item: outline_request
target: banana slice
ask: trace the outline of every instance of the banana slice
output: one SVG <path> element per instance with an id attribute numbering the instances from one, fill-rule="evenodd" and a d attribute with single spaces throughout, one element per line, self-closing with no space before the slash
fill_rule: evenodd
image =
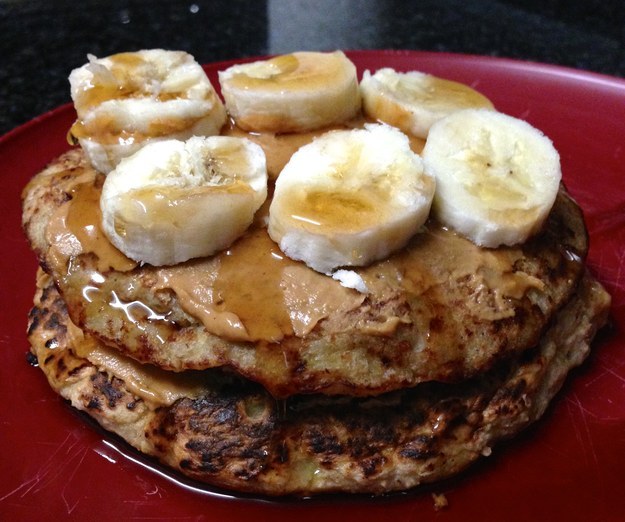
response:
<path id="1" fill-rule="evenodd" d="M 416 71 L 401 73 L 389 68 L 383 68 L 372 74 L 368 70 L 364 72 L 360 86 L 364 113 L 371 118 L 387 123 L 417 137 L 426 138 L 429 130 L 433 123 L 455 111 L 470 108 L 493 108 L 493 104 L 483 95 L 466 85 Z"/>
<path id="2" fill-rule="evenodd" d="M 540 229 L 554 203 L 561 179 L 561 170 L 559 156 L 551 141 L 540 131 L 524 121 L 489 109 L 466 109 L 452 114 L 433 125 L 422 153 L 426 171 L 435 176 L 437 185 L 433 208 L 440 221 L 481 246 L 492 247 L 522 243 Z"/>
<path id="3" fill-rule="evenodd" d="M 207 256 L 227 247 L 246 230 L 252 221 L 255 213 L 267 197 L 267 177 L 265 157 L 261 147 L 246 139 L 218 136 L 208 137 L 193 137 L 186 141 L 170 140 L 149 144 L 133 155 L 123 160 L 105 179 L 100 202 L 103 230 L 112 243 L 130 259 L 158 266 L 176 264 L 192 258 Z"/>
<path id="4" fill-rule="evenodd" d="M 110 172 L 123 158 L 132 154 L 150 141 L 168 139 L 186 139 L 194 135 L 217 135 L 226 119 L 225 109 L 201 66 L 186 52 L 154 49 L 119 54 L 99 59 L 89 55 L 89 63 L 72 71 L 69 77 L 71 92 L 78 119 L 70 131 L 71 138 L 78 142 L 95 168 L 104 173 Z"/>
<path id="5" fill-rule="evenodd" d="M 424 172 L 421 158 L 411 150 L 408 137 L 393 127 L 377 124 L 369 124 L 363 129 L 328 132 L 297 151 L 286 165 L 278 178 L 269 212 L 268 234 L 289 258 L 303 261 L 316 271 L 327 274 L 337 267 L 348 266 L 362 266 L 383 258 L 405 245 L 427 219 L 435 187 L 434 179 Z"/>
<path id="6" fill-rule="evenodd" d="M 219 79 L 227 110 L 238 126 L 248 131 L 297 132 L 312 130 L 343 122 L 355 116 L 360 110 L 360 97 L 355 66 L 341 51 L 331 53 L 309 52 L 298 52 L 252 63 L 235 65 L 219 73 Z"/>

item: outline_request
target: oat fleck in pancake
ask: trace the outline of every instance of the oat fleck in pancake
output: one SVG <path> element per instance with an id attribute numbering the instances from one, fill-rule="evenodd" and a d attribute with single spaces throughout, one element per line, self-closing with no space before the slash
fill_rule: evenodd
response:
<path id="1" fill-rule="evenodd" d="M 512 436 L 542 415 L 569 371 L 586 357 L 593 334 L 606 320 L 610 299 L 600 285 L 585 275 L 573 299 L 559 312 L 538 346 L 518 360 L 503 361 L 479 377 L 458 384 L 422 383 L 413 388 L 368 398 L 336 398 L 319 395 L 294 396 L 285 403 L 277 401 L 259 386 L 216 370 L 175 374 L 137 363 L 100 344 L 71 323 L 65 305 L 48 276 L 41 276 L 29 323 L 29 339 L 40 366 L 53 388 L 75 407 L 88 413 L 107 429 L 118 434 L 135 447 L 188 476 L 213 485 L 267 495 L 304 495 L 336 491 L 379 493 L 400 490 L 449 477 L 490 451 L 497 441 Z"/>
<path id="2" fill-rule="evenodd" d="M 300 393 L 374 395 L 430 381 L 452 382 L 475 376 L 536 345 L 557 312 L 568 302 L 583 275 L 588 241 L 581 211 L 562 189 L 543 232 L 525 244 L 513 248 L 482 249 L 430 221 L 404 250 L 379 263 L 355 271 L 369 290 L 362 294 L 285 257 L 267 235 L 262 211 L 249 231 L 228 250 L 214 256 L 170 267 L 137 266 L 112 247 L 100 231 L 98 199 L 103 178 L 87 165 L 82 153 L 75 149 L 56 160 L 32 180 L 24 192 L 24 229 L 45 270 L 52 275 L 68 307 L 71 319 L 84 331 L 136 360 L 176 371 L 225 367 L 259 383 L 277 398 Z"/>

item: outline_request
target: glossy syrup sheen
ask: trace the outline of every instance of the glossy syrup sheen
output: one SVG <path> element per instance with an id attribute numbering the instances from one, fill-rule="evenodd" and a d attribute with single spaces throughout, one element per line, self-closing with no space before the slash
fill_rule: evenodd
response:
<path id="1" fill-rule="evenodd" d="M 208 258 L 195 260 L 181 265 L 157 269 L 158 288 L 173 290 L 184 310 L 201 321 L 209 332 L 231 339 L 275 342 L 294 333 L 310 331 L 317 322 L 336 313 L 346 313 L 346 303 L 355 308 L 359 306 L 362 295 L 341 285 L 330 277 L 315 273 L 309 278 L 293 278 L 293 269 L 301 265 L 283 254 L 267 235 L 262 217 L 258 217 L 253 227 L 228 249 Z M 431 288 L 465 277 L 476 278 L 489 288 L 497 301 L 496 313 L 500 318 L 508 316 L 514 310 L 507 298 L 521 298 L 528 289 L 540 286 L 540 281 L 514 269 L 514 264 L 524 253 L 519 249 L 511 248 L 494 251 L 482 249 L 433 222 L 429 222 L 423 232 L 417 235 L 407 247 L 390 258 L 357 271 L 371 290 L 384 301 L 384 293 L 399 291 L 421 296 Z M 122 272 L 133 269 L 137 264 L 129 260 L 110 244 L 100 227 L 98 175 L 93 183 L 79 183 L 73 190 L 73 198 L 58 211 L 50 226 L 49 236 L 75 238 L 80 246 L 65 249 L 54 246 L 57 261 L 68 267 L 68 281 L 78 296 L 83 291 L 80 285 L 88 284 L 98 290 L 91 290 L 89 308 L 93 313 L 100 313 L 112 303 L 111 293 L 115 288 L 115 279 L 104 273 L 111 267 Z M 72 262 L 80 253 L 95 253 L 101 275 L 93 274 L 86 280 L 73 274 Z M 492 306 L 476 301 L 474 313 L 492 319 Z M 169 326 L 163 325 L 165 340 Z"/>
<path id="2" fill-rule="evenodd" d="M 271 90 L 278 90 L 286 88 L 310 91 L 327 86 L 337 79 L 341 80 L 346 77 L 343 67 L 345 58 L 337 54 L 315 54 L 313 58 L 307 53 L 294 53 L 280 56 L 267 60 L 261 68 L 257 63 L 243 72 L 237 73 L 227 80 L 235 88 L 245 89 L 250 87 Z"/>
<path id="3" fill-rule="evenodd" d="M 544 421 L 510 444 L 497 448 L 493 456 L 456 480 L 420 489 L 413 493 L 374 499 L 344 496 L 305 501 L 297 500 L 271 501 L 240 498 L 164 473 L 161 467 L 118 442 L 93 424 L 87 430 L 62 401 L 56 400 L 44 379 L 24 362 L 24 319 L 32 300 L 32 280 L 36 264 L 19 228 L 19 195 L 28 178 L 65 149 L 64 136 L 75 115 L 69 105 L 32 123 L 0 142 L 0 149 L 8 171 L 19 175 L 6 177 L 7 212 L 12 219 L 5 238 L 11 255 L 2 257 L 4 321 L 4 338 L 16 348 L 7 351 L 4 367 L 12 377 L 0 380 L 2 391 L 13 399 L 0 404 L 6 446 L 12 449 L 4 454 L 6 468 L 15 471 L 1 475 L 0 511 L 15 519 L 63 520 L 69 517 L 87 519 L 97 513 L 108 519 L 117 517 L 174 518 L 245 521 L 257 519 L 315 521 L 323 519 L 368 522 L 384 519 L 477 522 L 490 518 L 519 522 L 540 515 L 555 520 L 621 520 L 625 514 L 625 506 L 621 500 L 625 482 L 623 471 L 625 411 L 621 400 L 625 351 L 619 335 L 607 335 L 598 340 L 596 354 L 568 385 Z M 621 269 L 625 231 L 616 211 L 622 204 L 621 163 L 617 153 L 624 130 L 622 119 L 604 117 L 620 108 L 625 110 L 625 84 L 619 80 L 548 66 L 493 58 L 417 52 L 383 53 L 369 50 L 349 55 L 362 69 L 391 65 L 398 68 L 428 70 L 470 82 L 478 77 L 503 110 L 519 115 L 531 112 L 534 122 L 557 140 L 562 151 L 567 182 L 586 211 L 592 239 L 590 266 L 608 285 L 615 299 L 613 321 L 617 332 L 624 326 L 625 272 Z M 435 510 L 432 493 L 444 493 L 449 505 L 441 510 Z M 587 177 L 601 157 L 601 173 L 589 186 Z M 595 111 L 579 112 L 574 108 L 593 104 Z M 213 76 L 223 64 L 212 64 L 206 68 Z M 575 126 L 564 115 L 576 113 Z M 15 382 L 20 382 L 20 393 L 15 392 Z"/>
<path id="4" fill-rule="evenodd" d="M 200 121 L 204 116 L 184 118 L 179 117 L 161 118 L 150 123 L 145 131 L 122 129 L 118 120 L 110 115 L 105 114 L 96 116 L 87 120 L 78 120 L 73 124 L 68 134 L 68 139 L 71 144 L 73 140 L 86 139 L 96 141 L 103 145 L 124 144 L 144 141 L 149 138 L 172 135 L 187 130 Z"/>
<path id="5" fill-rule="evenodd" d="M 133 128 L 133 123 L 121 122 L 117 114 L 97 109 L 105 102 L 141 99 L 148 99 L 155 103 L 176 100 L 189 100 L 186 90 L 166 90 L 161 88 L 168 75 L 177 73 L 172 69 L 183 64 L 175 64 L 171 67 L 162 68 L 135 53 L 120 53 L 108 57 L 106 66 L 102 64 L 91 64 L 93 79 L 85 84 L 76 96 L 75 103 L 78 119 L 72 126 L 68 134 L 69 143 L 79 139 L 93 140 L 103 145 L 124 144 L 144 141 L 148 138 L 175 134 L 189 129 L 205 116 L 156 118 L 143 130 Z M 212 97 L 215 93 L 209 92 L 207 96 Z"/>
<path id="6" fill-rule="evenodd" d="M 153 76 L 158 69 L 136 53 L 119 53 L 108 58 L 108 66 L 98 65 L 99 69 L 95 69 L 94 80 L 81 90 L 77 102 L 77 110 L 82 114 L 109 100 L 120 100 L 147 96 L 159 101 L 166 101 L 186 97 L 184 91 L 164 91 L 160 90 L 156 92 L 146 89 L 146 85 L 151 85 L 145 81 L 146 76 Z M 165 74 L 160 78 L 156 77 L 155 80 L 164 80 L 170 70 L 164 70 Z M 107 72 L 102 72 L 105 66 Z"/>

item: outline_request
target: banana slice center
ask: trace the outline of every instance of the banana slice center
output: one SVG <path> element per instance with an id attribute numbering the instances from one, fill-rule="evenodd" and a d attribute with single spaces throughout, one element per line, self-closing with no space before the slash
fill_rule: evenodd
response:
<path id="1" fill-rule="evenodd" d="M 341 230 L 351 232 L 372 228 L 381 219 L 385 219 L 387 214 L 384 210 L 388 200 L 384 193 L 378 190 L 368 188 L 359 192 L 343 191 L 330 191 L 323 189 L 302 190 L 294 194 L 285 207 L 285 212 L 304 227 L 315 229 L 321 227 L 332 230 Z"/>
<path id="2" fill-rule="evenodd" d="M 480 93 L 464 84 L 416 71 L 402 73 L 390 68 L 381 68 L 372 75 L 369 71 L 365 71 L 360 85 L 365 113 L 370 117 L 398 127 L 404 131 L 418 137 L 425 138 L 431 126 L 438 120 L 455 111 L 471 107 L 493 107 L 492 103 Z"/>
<path id="3" fill-rule="evenodd" d="M 233 87 L 242 88 L 260 88 L 264 90 L 302 89 L 313 90 L 324 86 L 343 73 L 342 67 L 343 63 L 337 56 L 331 54 L 313 53 L 295 53 L 275 57 L 266 61 L 251 64 L 242 71 L 234 75 L 231 80 Z"/>
<path id="4" fill-rule="evenodd" d="M 174 99 L 187 98 L 187 90 L 189 86 L 184 81 L 182 85 L 178 82 L 168 86 L 167 79 L 174 69 L 182 65 L 182 57 L 171 60 L 171 53 L 163 53 L 159 58 L 167 55 L 168 60 L 160 60 L 152 59 L 139 53 L 126 52 L 113 55 L 106 58 L 106 65 L 102 63 L 92 62 L 86 66 L 93 74 L 93 80 L 84 86 L 76 105 L 77 112 L 83 113 L 99 105 L 105 101 L 134 98 L 149 97 L 160 102 Z"/>
<path id="5" fill-rule="evenodd" d="M 269 234 L 289 257 L 303 261 L 312 268 L 323 273 L 328 273 L 341 266 L 362 266 L 387 256 L 396 249 L 401 248 L 427 219 L 434 191 L 434 180 L 424 173 L 421 158 L 411 150 L 408 138 L 398 130 L 385 125 L 366 125 L 364 129 L 328 132 L 297 151 L 280 174 L 269 213 Z"/>
<path id="6" fill-rule="evenodd" d="M 131 259 L 158 266 L 176 264 L 193 258 L 207 256 L 227 247 L 246 231 L 267 195 L 267 178 L 265 157 L 261 147 L 243 138 L 214 136 L 205 138 L 195 137 L 184 142 L 172 140 L 150 144 L 125 160 L 107 176 L 103 187 L 101 201 L 104 231 L 114 245 Z"/>
<path id="7" fill-rule="evenodd" d="M 432 126 L 423 153 L 426 169 L 437 178 L 437 187 L 434 205 L 439 220 L 479 245 L 492 248 L 522 243 L 540 230 L 552 207 L 559 189 L 561 172 L 559 156 L 552 143 L 544 134 L 524 121 L 495 111 L 484 109 L 466 109 L 447 116 Z"/>
<path id="8" fill-rule="evenodd" d="M 520 140 L 515 140 L 510 144 L 503 144 L 502 140 L 488 132 L 483 131 L 475 142 L 469 144 L 452 157 L 459 165 L 459 172 L 464 164 L 474 172 L 470 181 L 465 178 L 458 180 L 467 192 L 487 205 L 494 210 L 503 210 L 511 207 L 520 208 L 532 208 L 535 195 L 535 187 L 530 175 L 524 158 L 527 153 L 527 148 Z"/>
<path id="9" fill-rule="evenodd" d="M 356 67 L 341 51 L 331 53 L 311 52 L 300 52 L 279 56 L 271 59 L 231 66 L 218 74 L 227 110 L 236 125 L 245 130 L 255 132 L 266 131 L 284 133 L 308 131 L 343 123 L 357 115 L 361 106 Z"/>

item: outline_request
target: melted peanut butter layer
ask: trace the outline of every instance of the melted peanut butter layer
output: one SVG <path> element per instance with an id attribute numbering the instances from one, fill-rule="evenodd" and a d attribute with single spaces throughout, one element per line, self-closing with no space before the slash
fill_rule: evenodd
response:
<path id="1" fill-rule="evenodd" d="M 99 202 L 101 191 L 100 179 L 95 175 L 87 176 L 85 182 L 76 184 L 69 194 L 70 202 L 59 207 L 48 224 L 46 232 L 46 237 L 51 247 L 51 255 L 58 264 L 64 264 L 72 258 L 84 253 L 94 252 L 98 259 L 98 270 L 103 271 L 111 269 L 122 271 L 132 270 L 138 264 L 128 258 L 109 242 L 101 227 L 102 215 Z"/>
<path id="2" fill-rule="evenodd" d="M 582 216 L 576 204 L 562 191 L 542 232 L 522 246 L 493 249 L 480 248 L 430 219 L 403 249 L 387 259 L 351 272 L 361 283 L 359 292 L 284 256 L 266 232 L 268 202 L 258 212 L 251 228 L 228 249 L 211 257 L 162 268 L 135 264 L 113 248 L 100 228 L 99 193 L 104 177 L 85 165 L 84 155 L 77 150 L 57 163 L 56 181 L 41 175 L 24 193 L 50 194 L 54 202 L 46 228 L 45 245 L 37 247 L 64 298 L 73 321 L 88 334 L 139 361 L 175 370 L 226 366 L 262 384 L 277 397 L 313 392 L 359 395 L 376 394 L 433 379 L 446 381 L 463 378 L 490 367 L 498 358 L 534 346 L 553 314 L 570 299 L 582 275 L 587 245 Z M 290 135 L 280 135 L 280 139 L 289 146 Z"/>
<path id="3" fill-rule="evenodd" d="M 187 397 L 195 398 L 201 396 L 206 387 L 206 377 L 199 372 L 188 371 L 183 373 L 179 373 L 163 370 L 155 366 L 147 364 L 142 364 L 128 357 L 123 356 L 118 350 L 105 346 L 90 335 L 86 335 L 68 320 L 68 333 L 71 349 L 78 357 L 86 359 L 92 364 L 123 381 L 130 391 L 135 395 L 145 400 L 149 400 L 161 405 L 172 405 L 178 400 Z"/>
<path id="4" fill-rule="evenodd" d="M 206 392 L 206 386 L 211 377 L 204 372 L 196 372 L 190 371 L 177 373 L 163 370 L 153 365 L 143 364 L 123 355 L 117 350 L 104 345 L 92 336 L 86 334 L 66 317 L 66 311 L 55 302 L 47 303 L 64 325 L 58 336 L 50 337 L 51 332 L 46 328 L 36 328 L 29 331 L 29 337 L 35 346 L 45 346 L 49 352 L 71 350 L 78 358 L 85 359 L 102 371 L 122 380 L 130 392 L 144 400 L 151 401 L 161 406 L 170 406 L 180 399 L 188 397 L 195 398 Z M 37 273 L 37 287 L 44 299 L 48 292 L 56 293 L 56 290 L 51 290 L 51 278 L 40 269 Z M 73 367 L 77 370 L 83 365 L 77 364 Z"/>
<path id="5" fill-rule="evenodd" d="M 316 138 L 327 132 L 361 127 L 367 123 L 373 123 L 373 120 L 362 117 L 358 117 L 342 125 L 339 125 L 313 131 L 294 133 L 248 132 L 238 127 L 231 121 L 222 129 L 222 134 L 230 136 L 246 138 L 261 146 L 266 155 L 268 176 L 271 180 L 275 180 L 293 154 L 301 147 L 311 142 Z M 416 153 L 420 153 L 424 147 L 425 141 L 413 136 L 408 136 L 412 150 Z"/>
<path id="6" fill-rule="evenodd" d="M 201 321 L 210 334 L 236 341 L 263 341 L 274 343 L 293 335 L 301 337 L 308 335 L 320 321 L 336 314 L 346 314 L 362 305 L 368 294 L 344 287 L 330 277 L 315 272 L 285 256 L 269 237 L 260 218 L 255 225 L 230 248 L 214 256 L 154 270 L 154 290 L 173 290 L 184 311 Z M 409 246 L 386 260 L 356 271 L 362 278 L 369 292 L 381 298 L 401 292 L 417 295 L 425 294 L 434 288 L 448 285 L 450 281 L 470 281 L 476 293 L 463 303 L 475 317 L 491 320 L 514 316 L 513 299 L 521 299 L 531 288 L 542 289 L 543 281 L 515 269 L 515 264 L 523 255 L 522 250 L 513 248 L 491 250 L 480 248 L 431 220 L 424 231 L 413 238 Z M 114 292 L 97 283 L 107 279 L 105 273 L 111 269 L 118 272 L 133 270 L 137 265 L 112 246 L 100 228 L 99 181 L 95 176 L 92 181 L 80 183 L 73 188 L 70 201 L 60 207 L 50 222 L 47 232 L 54 261 L 66 267 L 81 254 L 93 254 L 97 259 L 97 272 L 90 276 L 90 288 L 81 290 L 95 305 L 88 307 L 98 309 L 114 307 Z M 67 284 L 72 285 L 72 269 L 66 270 Z M 384 322 L 384 334 L 391 334 L 388 322 Z"/>

